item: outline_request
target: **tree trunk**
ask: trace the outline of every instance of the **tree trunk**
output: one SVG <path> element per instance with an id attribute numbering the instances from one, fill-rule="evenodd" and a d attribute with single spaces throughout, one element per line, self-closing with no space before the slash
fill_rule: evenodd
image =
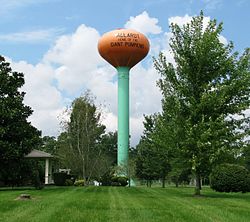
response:
<path id="1" fill-rule="evenodd" d="M 175 184 L 176 188 L 178 188 L 179 183 L 177 181 Z"/>
<path id="2" fill-rule="evenodd" d="M 166 177 L 162 178 L 162 188 L 165 188 L 165 178 Z"/>
<path id="3" fill-rule="evenodd" d="M 200 191 L 201 189 L 201 183 L 200 178 L 201 180 L 200 175 L 200 174 L 196 172 L 196 182 L 195 191 L 195 195 L 201 195 Z"/>

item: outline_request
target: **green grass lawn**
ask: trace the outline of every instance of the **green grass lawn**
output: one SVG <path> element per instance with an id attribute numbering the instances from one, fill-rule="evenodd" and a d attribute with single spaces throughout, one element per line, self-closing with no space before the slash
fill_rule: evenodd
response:
<path id="1" fill-rule="evenodd" d="M 204 196 L 198 198 L 193 196 L 193 188 L 180 188 L 168 187 L 164 189 L 160 188 L 149 188 L 135 187 L 131 188 L 117 187 L 66 187 L 62 188 L 52 187 L 48 187 L 40 191 L 32 190 L 0 190 L 0 222 L 7 222 L 16 221 L 20 222 L 39 221 L 41 222 L 78 221 L 84 222 L 99 221 L 118 222 L 116 221 L 137 221 L 142 222 L 153 221 L 160 222 L 175 221 L 204 222 L 209 221 L 213 222 L 228 221 L 233 222 L 250 221 L 250 194 L 224 194 L 216 193 L 207 188 L 202 191 Z M 32 200 L 15 200 L 22 193 L 29 193 L 33 198 Z"/>

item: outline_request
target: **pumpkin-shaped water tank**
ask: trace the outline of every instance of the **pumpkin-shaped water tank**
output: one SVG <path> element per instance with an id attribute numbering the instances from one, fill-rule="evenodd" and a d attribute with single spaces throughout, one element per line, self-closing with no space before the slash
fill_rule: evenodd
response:
<path id="1" fill-rule="evenodd" d="M 104 34 L 100 39 L 98 43 L 98 50 L 101 56 L 112 65 L 115 67 L 123 67 L 123 66 L 131 68 L 139 62 L 148 54 L 149 48 L 149 42 L 147 38 L 141 33 L 134 30 L 128 29 L 118 29 Z"/>

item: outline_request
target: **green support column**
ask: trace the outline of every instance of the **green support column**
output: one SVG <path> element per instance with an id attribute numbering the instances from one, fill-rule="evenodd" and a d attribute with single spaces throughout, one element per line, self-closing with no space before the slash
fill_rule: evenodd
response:
<path id="1" fill-rule="evenodd" d="M 129 138 L 129 71 L 130 67 L 117 67 L 118 77 L 118 166 L 126 168 L 125 169 L 125 171 L 127 171 L 128 160 Z M 125 173 L 127 174 L 127 172 L 124 172 Z"/>

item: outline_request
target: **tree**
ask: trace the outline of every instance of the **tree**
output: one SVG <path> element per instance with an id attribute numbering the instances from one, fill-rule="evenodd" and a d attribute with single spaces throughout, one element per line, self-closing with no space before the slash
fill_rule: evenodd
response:
<path id="1" fill-rule="evenodd" d="M 250 143 L 246 144 L 243 148 L 242 146 L 242 151 L 240 155 L 237 157 L 237 161 L 236 163 L 243 166 L 249 171 L 250 171 Z"/>
<path id="2" fill-rule="evenodd" d="M 172 129 L 178 128 L 182 129 L 184 136 L 180 138 L 179 144 L 179 148 L 186 159 L 191 165 L 196 178 L 196 194 L 200 195 L 200 182 L 201 176 L 208 173 L 213 165 L 220 157 L 220 153 L 232 153 L 235 155 L 244 142 L 243 138 L 249 133 L 249 117 L 243 114 L 250 104 L 249 96 L 250 90 L 249 84 L 250 76 L 250 54 L 248 48 L 240 57 L 237 53 L 233 53 L 233 45 L 231 42 L 226 45 L 222 44 L 219 39 L 222 29 L 222 23 L 217 25 L 216 20 L 212 20 L 205 28 L 203 23 L 204 17 L 202 11 L 199 16 L 193 18 L 190 24 L 185 25 L 181 27 L 176 24 L 171 24 L 172 36 L 170 43 L 171 50 L 175 60 L 175 64 L 168 63 L 165 56 L 161 53 L 155 63 L 156 70 L 160 73 L 162 77 L 158 84 L 164 97 L 163 102 L 172 97 L 176 99 L 179 106 L 181 122 L 177 123 Z M 173 118 L 177 118 L 176 114 Z"/>
<path id="3" fill-rule="evenodd" d="M 46 136 L 42 137 L 41 141 L 41 145 L 40 149 L 44 151 L 53 155 L 55 155 L 57 152 L 57 141 L 55 137 L 53 136 Z"/>
<path id="4" fill-rule="evenodd" d="M 105 128 L 100 122 L 101 113 L 97 109 L 91 96 L 89 92 L 86 92 L 84 95 L 74 100 L 70 112 L 70 121 L 66 125 L 67 127 L 65 132 L 61 134 L 58 140 L 60 147 L 59 151 L 59 155 L 61 159 L 65 166 L 71 168 L 74 172 L 83 177 L 87 183 L 98 172 L 98 168 L 101 161 L 102 154 L 102 150 L 100 144 L 101 136 L 104 132 Z"/>
<path id="5" fill-rule="evenodd" d="M 162 104 L 162 113 L 159 114 L 157 120 L 154 133 L 152 136 L 153 141 L 164 151 L 169 167 L 168 171 L 171 171 L 170 176 L 172 180 L 174 179 L 177 186 L 181 182 L 181 178 L 183 174 L 191 169 L 190 164 L 186 161 L 185 157 L 185 153 L 182 149 L 182 145 L 181 141 L 185 140 L 185 124 L 186 114 L 187 114 L 185 109 L 181 109 L 181 105 L 182 101 L 179 101 L 177 96 L 174 94 L 168 94 L 167 90 L 163 92 L 167 95 L 163 95 Z"/>
<path id="6" fill-rule="evenodd" d="M 40 132 L 27 121 L 27 118 L 33 113 L 30 107 L 23 104 L 23 101 L 25 93 L 20 91 L 20 89 L 24 84 L 24 77 L 23 73 L 14 72 L 10 67 L 10 64 L 6 62 L 4 58 L 0 56 L 0 180 L 2 180 L 6 183 L 9 183 L 13 185 L 19 183 L 22 163 L 24 155 L 28 154 L 30 151 L 38 145 L 39 141 Z"/>
<path id="7" fill-rule="evenodd" d="M 170 169 L 168 150 L 164 148 L 161 144 L 157 143 L 157 139 L 155 138 L 156 134 L 156 124 L 159 116 L 155 114 L 151 116 L 145 116 L 144 126 L 144 130 L 143 135 L 137 147 L 136 171 L 136 174 L 139 178 L 147 180 L 147 185 L 151 187 L 151 181 L 157 179 L 162 179 L 162 186 L 165 187 L 165 179 Z"/>
<path id="8" fill-rule="evenodd" d="M 113 166 L 117 164 L 117 132 L 109 132 L 102 135 L 101 138 L 99 145 L 100 145 L 100 149 L 102 149 L 103 155 L 107 155 L 106 156 L 110 161 L 110 166 Z"/>

